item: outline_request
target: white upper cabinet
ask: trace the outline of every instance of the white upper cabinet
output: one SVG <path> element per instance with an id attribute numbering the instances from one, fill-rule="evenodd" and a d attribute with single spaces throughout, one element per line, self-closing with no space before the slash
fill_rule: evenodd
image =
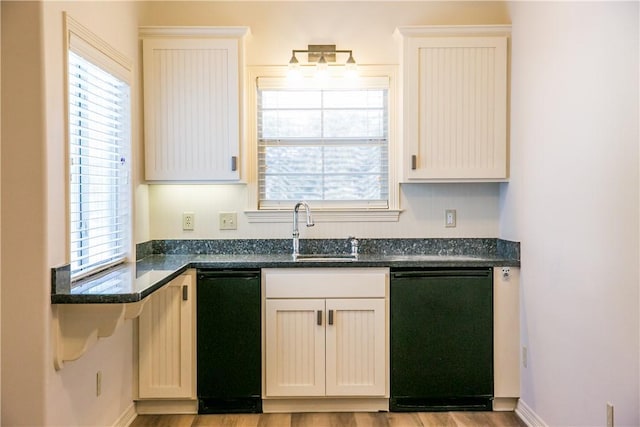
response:
<path id="1" fill-rule="evenodd" d="M 243 58 L 243 39 L 249 28 L 157 27 L 144 27 L 140 32 L 142 40 L 143 54 L 145 157 L 145 178 L 150 181 L 236 181 L 240 179 L 240 148 L 241 134 L 240 107 Z"/>
<path id="2" fill-rule="evenodd" d="M 401 40 L 401 58 L 403 85 L 403 149 L 402 160 L 403 178 L 404 182 L 471 181 L 500 181 L 508 178 L 508 50 L 509 26 L 466 26 L 462 27 L 412 27 L 398 28 L 397 34 Z"/>

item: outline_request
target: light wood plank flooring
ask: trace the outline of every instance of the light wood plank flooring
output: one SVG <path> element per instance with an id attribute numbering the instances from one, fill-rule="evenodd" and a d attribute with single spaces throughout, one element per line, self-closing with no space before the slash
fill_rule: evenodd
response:
<path id="1" fill-rule="evenodd" d="M 524 423 L 512 412 L 460 412 L 384 413 L 303 413 L 281 414 L 233 414 L 211 415 L 139 415 L 129 427 L 481 427 L 525 427 Z"/>

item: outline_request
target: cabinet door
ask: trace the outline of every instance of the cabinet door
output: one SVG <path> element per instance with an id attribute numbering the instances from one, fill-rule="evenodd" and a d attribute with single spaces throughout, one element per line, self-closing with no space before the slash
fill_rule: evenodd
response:
<path id="1" fill-rule="evenodd" d="M 186 274 L 173 280 L 161 290 L 153 294 L 139 317 L 139 398 L 195 398 L 194 363 L 193 303 L 195 299 L 192 275 Z"/>
<path id="2" fill-rule="evenodd" d="M 145 176 L 147 180 L 210 180 L 233 181 L 239 178 L 238 162 L 239 144 L 239 90 L 238 39 L 144 39 L 143 44 L 145 154 Z"/>
<path id="3" fill-rule="evenodd" d="M 409 180 L 449 180 L 454 181 L 507 179 L 507 37 L 408 37 L 405 43 L 404 75 L 405 79 L 405 149 L 404 162 L 405 178 Z"/>
<path id="4" fill-rule="evenodd" d="M 327 313 L 326 338 L 326 395 L 331 396 L 384 396 L 386 392 L 386 364 L 387 358 L 385 336 L 385 299 L 337 299 L 326 301 Z"/>
<path id="5" fill-rule="evenodd" d="M 514 403 L 520 395 L 520 302 L 519 268 L 509 266 L 507 275 L 503 274 L 503 267 L 495 267 L 493 276 L 494 306 L 494 409 L 501 398 L 511 399 Z M 506 410 L 514 410 L 514 407 L 507 407 Z"/>
<path id="6" fill-rule="evenodd" d="M 325 347 L 324 320 L 325 301 L 317 299 L 301 300 L 291 300 L 270 299 L 266 301 L 266 395 L 270 397 L 277 396 L 325 396 Z"/>

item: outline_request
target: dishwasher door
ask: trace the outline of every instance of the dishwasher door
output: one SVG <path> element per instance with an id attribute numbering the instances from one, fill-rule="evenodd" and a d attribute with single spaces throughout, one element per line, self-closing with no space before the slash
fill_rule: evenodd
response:
<path id="1" fill-rule="evenodd" d="M 199 270 L 197 276 L 197 390 L 199 406 L 198 413 L 230 413 L 236 412 L 261 413 L 261 313 L 260 290 L 260 270 L 227 271 Z"/>
<path id="2" fill-rule="evenodd" d="M 493 315 L 492 268 L 475 268 L 471 269 L 448 269 L 392 270 L 390 286 L 391 395 L 390 410 L 397 411 L 492 410 L 493 393 Z"/>

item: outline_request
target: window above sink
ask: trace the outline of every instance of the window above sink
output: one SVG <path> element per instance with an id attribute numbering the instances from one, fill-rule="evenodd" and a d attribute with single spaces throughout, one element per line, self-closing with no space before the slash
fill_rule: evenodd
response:
<path id="1" fill-rule="evenodd" d="M 304 199 L 313 205 L 314 215 L 320 222 L 343 221 L 399 221 L 399 191 L 396 173 L 395 126 L 396 66 L 359 66 L 359 78 L 354 80 L 338 77 L 319 86 L 314 78 L 298 79 L 293 87 L 287 81 L 287 67 L 249 67 L 247 74 L 249 156 L 251 173 L 249 179 L 250 210 L 245 211 L 249 222 L 289 222 L 291 209 L 297 200 Z M 376 186 L 366 181 L 372 179 Z"/>

